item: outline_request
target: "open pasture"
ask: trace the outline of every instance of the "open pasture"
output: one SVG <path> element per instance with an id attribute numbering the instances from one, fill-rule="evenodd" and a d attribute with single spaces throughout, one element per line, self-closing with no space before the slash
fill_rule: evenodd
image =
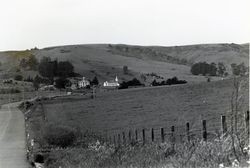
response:
<path id="1" fill-rule="evenodd" d="M 222 114 L 225 115 L 230 111 L 230 102 L 233 89 L 233 84 L 232 80 L 224 80 L 215 82 L 195 84 L 190 84 L 171 86 L 132 89 L 126 90 L 119 90 L 110 92 L 98 93 L 96 99 L 85 99 L 74 101 L 59 99 L 53 101 L 49 101 L 43 104 L 43 108 L 48 122 L 79 128 L 82 130 L 91 130 L 108 134 L 109 135 L 116 135 L 124 132 L 127 134 L 130 129 L 133 135 L 136 128 L 138 131 L 139 137 L 141 137 L 141 130 L 145 128 L 146 130 L 146 136 L 150 136 L 151 127 L 155 129 L 156 139 L 160 138 L 160 128 L 164 128 L 166 133 L 171 132 L 171 126 L 175 126 L 175 130 L 178 135 L 185 135 L 185 126 L 186 122 L 190 122 L 190 131 L 195 133 L 201 136 L 202 120 L 207 120 L 207 131 L 213 134 L 221 131 L 220 119 Z M 248 100 L 248 87 L 241 91 L 244 98 L 242 110 L 246 111 L 249 107 Z"/>

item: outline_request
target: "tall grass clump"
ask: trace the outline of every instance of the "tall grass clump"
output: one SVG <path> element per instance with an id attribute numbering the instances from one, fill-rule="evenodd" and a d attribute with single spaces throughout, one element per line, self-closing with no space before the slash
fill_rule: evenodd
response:
<path id="1" fill-rule="evenodd" d="M 203 167 L 212 168 L 221 166 L 226 167 L 232 167 L 235 163 L 235 157 L 232 150 L 230 137 L 223 139 L 217 139 L 206 142 L 202 140 L 196 140 L 188 142 L 175 144 L 174 147 L 170 142 L 160 143 L 142 144 L 138 143 L 127 145 L 116 146 L 98 141 L 90 143 L 87 148 L 76 147 L 72 148 L 67 148 L 59 150 L 52 150 L 49 155 L 46 161 L 46 166 L 50 168 L 55 167 L 67 168 L 68 167 L 80 167 L 103 168 L 164 168 L 168 167 L 175 168 L 198 168 Z M 240 167 L 245 167 L 249 166 L 243 159 L 239 164 Z M 249 160 L 249 153 L 248 158 Z"/>
<path id="2" fill-rule="evenodd" d="M 71 146 L 76 142 L 78 135 L 76 130 L 70 127 L 65 126 L 61 125 L 51 124 L 49 124 L 45 126 L 43 130 L 43 134 L 42 137 L 46 144 L 50 146 L 58 147 L 62 147 L 63 148 Z"/>

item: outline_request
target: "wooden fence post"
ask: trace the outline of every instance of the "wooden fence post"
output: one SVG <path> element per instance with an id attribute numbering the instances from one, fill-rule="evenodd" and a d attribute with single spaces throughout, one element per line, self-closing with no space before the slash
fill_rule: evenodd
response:
<path id="1" fill-rule="evenodd" d="M 173 125 L 171 128 L 171 140 L 172 146 L 172 150 L 174 150 L 175 146 L 175 135 L 174 134 L 175 128 Z"/>
<path id="2" fill-rule="evenodd" d="M 227 131 L 226 118 L 227 117 L 222 115 L 221 118 L 221 126 L 222 134 L 224 135 Z"/>
<path id="3" fill-rule="evenodd" d="M 206 120 L 202 120 L 203 132 L 202 136 L 203 134 L 203 140 L 206 141 L 207 139 L 207 133 L 206 124 Z"/>
<path id="4" fill-rule="evenodd" d="M 143 129 L 142 132 L 143 140 L 143 144 L 147 143 L 146 142 L 145 133 L 145 129 Z"/>
<path id="5" fill-rule="evenodd" d="M 116 144 L 116 138 L 114 134 L 113 138 L 113 142 L 115 146 Z"/>
<path id="6" fill-rule="evenodd" d="M 138 133 L 136 128 L 135 133 L 135 138 L 137 142 L 138 140 Z"/>
<path id="7" fill-rule="evenodd" d="M 112 143 L 112 139 L 110 135 L 109 137 L 109 139 L 110 145 Z"/>
<path id="8" fill-rule="evenodd" d="M 121 133 L 123 134 L 123 144 L 126 144 L 126 139 L 125 132 Z"/>
<path id="9" fill-rule="evenodd" d="M 190 141 L 190 126 L 188 121 L 186 124 L 186 128 L 187 140 Z"/>
<path id="10" fill-rule="evenodd" d="M 131 143 L 132 139 L 131 134 L 131 130 L 129 130 L 129 143 Z"/>
<path id="11" fill-rule="evenodd" d="M 250 141 L 249 137 L 250 138 L 249 122 L 249 110 L 248 110 L 245 115 L 245 119 L 246 129 L 248 141 L 248 144 L 250 143 L 249 141 Z"/>
<path id="12" fill-rule="evenodd" d="M 152 127 L 151 132 L 151 137 L 153 143 L 154 141 L 154 129 Z"/>
<path id="13" fill-rule="evenodd" d="M 118 135 L 118 146 L 122 145 L 121 144 L 121 138 L 119 133 Z"/>
<path id="14" fill-rule="evenodd" d="M 175 129 L 175 127 L 173 125 L 171 128 L 171 135 L 172 141 L 174 144 L 175 138 L 174 136 L 176 135 L 174 135 Z"/>
<path id="15" fill-rule="evenodd" d="M 161 128 L 161 140 L 163 144 L 165 140 L 164 128 Z"/>

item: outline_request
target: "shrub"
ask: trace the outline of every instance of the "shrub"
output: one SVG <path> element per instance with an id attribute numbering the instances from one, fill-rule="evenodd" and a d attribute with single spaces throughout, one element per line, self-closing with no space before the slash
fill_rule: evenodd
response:
<path id="1" fill-rule="evenodd" d="M 99 82 L 96 76 L 95 76 L 91 82 L 90 81 L 91 85 L 98 85 L 99 83 Z"/>
<path id="2" fill-rule="evenodd" d="M 21 75 L 17 75 L 13 78 L 18 81 L 22 81 L 23 80 L 23 76 Z"/>
<path id="3" fill-rule="evenodd" d="M 69 127 L 52 124 L 48 124 L 44 129 L 43 138 L 45 142 L 49 145 L 65 148 L 66 147 L 72 146 L 76 140 L 77 139 L 77 135 L 76 130 Z"/>
<path id="4" fill-rule="evenodd" d="M 143 84 L 136 78 L 135 78 L 131 80 L 126 82 L 125 81 L 121 83 L 119 89 L 128 89 L 126 88 L 133 86 L 131 87 L 136 86 L 144 86 L 144 84 Z"/>
<path id="5" fill-rule="evenodd" d="M 68 83 L 69 85 L 70 81 L 68 79 L 64 78 L 59 78 L 55 80 L 55 84 L 56 82 L 55 86 L 60 89 L 63 88 L 65 88 Z"/>

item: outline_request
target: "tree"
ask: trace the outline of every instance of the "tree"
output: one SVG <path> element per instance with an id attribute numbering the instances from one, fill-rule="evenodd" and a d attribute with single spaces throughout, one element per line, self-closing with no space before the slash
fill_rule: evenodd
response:
<path id="1" fill-rule="evenodd" d="M 143 74 L 140 75 L 140 76 L 143 81 L 145 82 L 147 79 L 147 77 Z"/>
<path id="2" fill-rule="evenodd" d="M 123 72 L 124 74 L 128 74 L 128 66 L 123 66 Z"/>
<path id="3" fill-rule="evenodd" d="M 57 71 L 56 74 L 60 77 L 68 77 L 73 75 L 74 73 L 74 66 L 68 61 L 61 61 L 63 62 L 59 62 L 57 67 Z"/>
<path id="4" fill-rule="evenodd" d="M 217 74 L 217 68 L 215 63 L 208 64 L 207 62 L 200 62 L 193 64 L 191 67 L 191 72 L 193 75 L 197 75 L 202 74 L 204 77 L 205 75 L 216 76 Z"/>
<path id="5" fill-rule="evenodd" d="M 61 77 L 55 80 L 55 87 L 61 89 L 66 87 L 66 84 L 67 86 L 70 82 L 68 79 Z"/>
<path id="6" fill-rule="evenodd" d="M 26 58 L 25 60 L 24 58 L 20 60 L 19 65 L 20 67 L 26 69 L 27 67 L 27 63 Z"/>
<path id="7" fill-rule="evenodd" d="M 208 74 L 211 76 L 216 76 L 217 74 L 217 68 L 215 63 L 213 61 L 209 66 L 209 70 Z"/>
<path id="8" fill-rule="evenodd" d="M 236 63 L 232 63 L 231 66 L 232 71 L 233 75 L 239 76 L 238 75 L 242 76 L 245 75 L 246 71 L 247 73 L 247 69 L 244 64 L 245 63 L 242 63 L 238 65 Z"/>
<path id="9" fill-rule="evenodd" d="M 141 83 L 137 78 L 133 78 L 132 80 L 126 82 L 124 81 L 120 84 L 119 89 L 126 89 L 130 86 L 143 86 L 145 85 Z"/>
<path id="10" fill-rule="evenodd" d="M 158 82 L 154 79 L 151 84 L 153 86 L 158 86 Z"/>
<path id="11" fill-rule="evenodd" d="M 247 71 L 247 68 L 244 63 L 239 64 L 238 66 L 240 73 L 241 76 L 244 76 Z"/>
<path id="12" fill-rule="evenodd" d="M 27 65 L 29 66 L 30 70 L 36 70 L 38 65 L 38 62 L 36 58 L 33 54 L 31 54 L 27 61 Z"/>
<path id="13" fill-rule="evenodd" d="M 24 69 L 35 70 L 37 70 L 38 62 L 36 58 L 32 53 L 31 55 L 27 56 L 29 58 L 22 58 L 19 63 L 19 66 Z"/>
<path id="14" fill-rule="evenodd" d="M 96 76 L 95 76 L 91 82 L 91 85 L 98 85 L 99 83 L 99 82 Z"/>
<path id="15" fill-rule="evenodd" d="M 221 62 L 219 62 L 218 65 L 218 75 L 220 76 L 224 76 L 225 74 L 226 69 L 225 65 Z"/>
<path id="16" fill-rule="evenodd" d="M 38 75 L 37 74 L 33 81 L 33 87 L 36 89 L 34 90 L 38 90 L 39 89 L 39 85 L 41 81 Z"/>
<path id="17" fill-rule="evenodd" d="M 43 57 L 40 62 L 39 67 L 38 65 L 38 70 L 41 76 L 49 78 L 51 80 L 53 80 L 54 76 L 55 76 L 56 68 L 57 61 L 50 61 L 52 60 L 48 57 Z"/>

